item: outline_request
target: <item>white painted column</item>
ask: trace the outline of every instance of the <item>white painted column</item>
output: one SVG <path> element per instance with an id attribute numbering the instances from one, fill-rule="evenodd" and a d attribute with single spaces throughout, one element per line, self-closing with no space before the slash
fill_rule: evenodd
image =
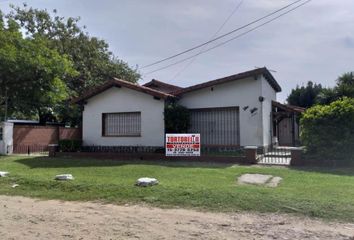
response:
<path id="1" fill-rule="evenodd" d="M 6 155 L 14 153 L 13 152 L 13 123 L 5 122 L 1 122 L 0 125 L 0 131 L 1 135 L 0 142 L 0 154 Z"/>

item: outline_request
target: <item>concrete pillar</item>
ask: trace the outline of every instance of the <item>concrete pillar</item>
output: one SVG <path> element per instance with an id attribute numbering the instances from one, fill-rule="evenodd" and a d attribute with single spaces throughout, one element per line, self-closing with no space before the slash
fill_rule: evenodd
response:
<path id="1" fill-rule="evenodd" d="M 303 165 L 305 164 L 303 159 L 302 156 L 303 152 L 303 148 L 301 147 L 297 148 L 292 148 L 291 151 L 291 160 L 290 165 L 294 166 L 298 166 Z"/>
<path id="2" fill-rule="evenodd" d="M 50 144 L 49 146 L 48 144 L 49 156 L 50 157 L 55 157 L 56 155 L 57 150 L 58 152 L 58 144 Z"/>
<path id="3" fill-rule="evenodd" d="M 258 147 L 256 146 L 247 146 L 243 149 L 245 149 L 246 161 L 246 163 L 251 164 L 257 164 L 258 160 L 257 162 L 257 151 Z"/>
<path id="4" fill-rule="evenodd" d="M 7 155 L 12 154 L 13 152 L 13 123 L 5 122 L 0 122 L 0 130 L 1 134 L 0 145 L 0 154 Z"/>

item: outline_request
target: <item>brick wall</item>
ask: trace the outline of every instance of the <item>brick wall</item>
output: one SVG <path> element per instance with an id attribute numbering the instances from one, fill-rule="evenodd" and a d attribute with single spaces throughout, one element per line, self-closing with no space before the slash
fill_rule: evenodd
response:
<path id="1" fill-rule="evenodd" d="M 81 140 L 82 138 L 81 129 L 77 128 L 69 128 L 59 127 L 59 139 L 66 139 Z"/>
<path id="2" fill-rule="evenodd" d="M 64 139 L 81 139 L 81 130 L 77 128 L 67 128 L 55 126 L 41 126 L 19 125 L 15 125 L 13 133 L 13 142 L 14 146 L 17 145 L 40 145 L 57 144 L 59 140 Z"/>

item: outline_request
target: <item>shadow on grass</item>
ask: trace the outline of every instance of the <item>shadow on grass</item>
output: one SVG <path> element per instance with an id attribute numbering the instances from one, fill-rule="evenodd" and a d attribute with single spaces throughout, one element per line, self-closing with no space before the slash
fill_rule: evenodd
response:
<path id="1" fill-rule="evenodd" d="M 201 162 L 176 161 L 156 160 L 117 160 L 105 159 L 83 158 L 77 158 L 61 157 L 51 158 L 44 156 L 38 156 L 40 157 L 26 158 L 21 158 L 14 161 L 32 168 L 61 168 L 84 167 L 109 167 L 113 166 L 136 165 L 151 165 L 167 167 L 186 168 L 227 168 L 236 164 L 232 163 L 223 163 Z"/>
<path id="2" fill-rule="evenodd" d="M 299 171 L 310 172 L 319 173 L 337 175 L 350 176 L 354 176 L 354 166 L 345 167 L 345 166 L 330 167 L 326 166 L 304 166 L 298 167 L 292 166 L 288 168 L 290 169 Z"/>

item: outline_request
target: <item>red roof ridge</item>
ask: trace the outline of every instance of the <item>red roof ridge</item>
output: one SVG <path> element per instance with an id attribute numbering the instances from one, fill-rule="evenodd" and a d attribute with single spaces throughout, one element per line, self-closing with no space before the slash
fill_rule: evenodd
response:
<path id="1" fill-rule="evenodd" d="M 139 84 L 116 78 L 112 78 L 112 79 L 107 81 L 103 84 L 93 88 L 87 91 L 81 96 L 73 99 L 72 101 L 73 103 L 77 103 L 82 102 L 112 87 L 124 87 L 138 91 L 151 95 L 155 97 L 161 98 L 165 99 L 169 97 L 174 97 L 174 95 L 173 95 L 140 85 Z"/>
<path id="2" fill-rule="evenodd" d="M 167 86 L 175 87 L 178 88 L 182 89 L 184 88 L 176 85 L 175 85 L 164 82 L 156 79 L 152 79 L 152 80 L 142 85 L 144 86 L 149 85 L 155 83 Z"/>
<path id="3" fill-rule="evenodd" d="M 277 101 L 272 100 L 272 105 L 288 110 L 295 112 L 297 112 L 301 113 L 305 111 L 307 109 L 302 107 L 287 104 L 283 104 Z"/>
<path id="4" fill-rule="evenodd" d="M 143 85 L 143 86 L 151 88 L 160 91 L 158 90 L 168 93 L 172 93 L 183 89 L 183 88 L 178 86 L 167 83 L 154 79 L 152 79 L 152 80 L 144 84 Z M 156 88 L 154 87 L 155 85 L 156 87 Z"/>
<path id="5" fill-rule="evenodd" d="M 236 74 L 209 81 L 187 87 L 175 92 L 173 92 L 173 94 L 178 95 L 193 91 L 212 86 L 224 83 L 242 79 L 249 77 L 260 75 L 263 75 L 276 92 L 280 92 L 281 91 L 281 87 L 280 86 L 272 75 L 266 67 L 262 67 L 264 68 L 259 68 Z"/>

